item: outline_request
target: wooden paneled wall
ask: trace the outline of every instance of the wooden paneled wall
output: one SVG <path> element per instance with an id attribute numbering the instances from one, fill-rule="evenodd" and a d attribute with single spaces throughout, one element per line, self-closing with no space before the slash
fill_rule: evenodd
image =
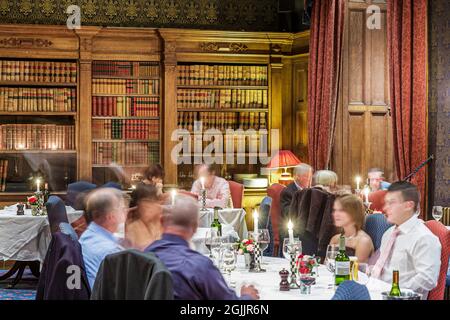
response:
<path id="1" fill-rule="evenodd" d="M 386 20 L 386 1 L 378 1 L 368 0 L 364 1 L 348 0 L 346 8 L 346 17 L 344 33 L 342 77 L 339 99 L 335 137 L 335 141 L 332 158 L 332 167 L 340 177 L 340 184 L 348 184 L 354 186 L 354 176 L 359 175 L 365 178 L 370 167 L 378 167 L 383 169 L 388 180 L 395 180 L 395 174 L 391 118 L 389 112 L 389 75 Z M 381 29 L 369 29 L 366 24 L 367 20 L 372 14 L 366 12 L 368 7 L 373 4 L 379 6 L 381 10 Z"/>

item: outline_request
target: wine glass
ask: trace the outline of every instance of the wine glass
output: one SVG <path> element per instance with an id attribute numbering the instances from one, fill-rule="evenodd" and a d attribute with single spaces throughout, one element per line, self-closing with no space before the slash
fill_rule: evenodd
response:
<path id="1" fill-rule="evenodd" d="M 267 249 L 270 242 L 270 234 L 268 229 L 259 229 L 258 232 L 257 241 L 260 247 L 262 253 Z M 255 239 L 253 230 L 252 232 L 249 232 L 249 238 L 251 239 Z M 263 259 L 261 254 L 261 263 L 265 264 L 267 263 L 263 263 Z"/>
<path id="2" fill-rule="evenodd" d="M 335 270 L 335 259 L 339 251 L 339 249 L 338 245 L 335 245 L 331 244 L 327 246 L 327 248 L 325 260 L 325 264 L 329 272 L 334 274 Z M 334 287 L 334 283 L 330 285 Z"/>
<path id="3" fill-rule="evenodd" d="M 230 287 L 234 287 L 235 283 L 231 280 L 231 271 L 233 271 L 236 267 L 236 257 L 234 249 L 233 244 L 226 244 L 223 249 L 222 254 L 222 261 L 223 269 L 228 275 L 228 282 L 230 286 Z"/>
<path id="4" fill-rule="evenodd" d="M 213 243 L 216 244 L 217 242 L 217 238 L 219 238 L 218 231 L 216 228 L 210 228 L 210 229 L 206 231 L 205 238 L 205 245 L 208 249 L 210 253 L 209 256 L 209 258 L 214 258 L 212 249 Z"/>
<path id="5" fill-rule="evenodd" d="M 435 220 L 438 221 L 442 218 L 443 213 L 443 209 L 442 206 L 433 206 L 432 211 L 432 215 Z"/>
<path id="6" fill-rule="evenodd" d="M 352 280 L 360 284 L 365 285 L 369 282 L 370 278 L 370 269 L 368 264 L 366 263 L 353 263 L 351 272 L 352 276 Z"/>
<path id="7" fill-rule="evenodd" d="M 283 249 L 282 247 L 283 255 L 284 257 L 289 260 L 291 259 L 291 253 L 296 253 L 294 254 L 298 255 L 302 253 L 302 244 L 299 238 L 294 238 L 294 240 L 293 244 L 291 243 L 289 238 L 284 238 L 283 243 Z"/>

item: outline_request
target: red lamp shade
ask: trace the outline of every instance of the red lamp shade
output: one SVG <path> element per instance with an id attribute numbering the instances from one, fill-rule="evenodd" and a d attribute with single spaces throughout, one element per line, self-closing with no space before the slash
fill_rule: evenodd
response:
<path id="1" fill-rule="evenodd" d="M 272 158 L 266 167 L 271 169 L 282 168 L 293 167 L 298 165 L 302 162 L 289 150 L 279 150 L 277 154 Z"/>

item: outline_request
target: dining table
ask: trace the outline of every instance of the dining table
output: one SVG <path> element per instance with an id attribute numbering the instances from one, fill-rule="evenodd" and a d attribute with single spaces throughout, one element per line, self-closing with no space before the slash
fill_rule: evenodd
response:
<path id="1" fill-rule="evenodd" d="M 17 272 L 18 276 L 13 281 L 9 287 L 13 287 L 19 282 L 24 270 L 26 266 L 29 266 L 33 275 L 39 276 L 39 272 L 40 266 L 44 260 L 51 240 L 51 236 L 48 218 L 46 215 L 35 216 L 31 214 L 31 209 L 25 209 L 23 215 L 17 215 L 17 205 L 5 206 L 0 212 L 0 261 L 10 260 L 15 261 L 14 265 L 6 272 L 0 275 L 0 282 L 14 276 Z M 83 215 L 83 211 L 73 209 L 72 207 L 66 206 L 66 210 L 69 223 L 73 222 Z"/>
<path id="2" fill-rule="evenodd" d="M 335 279 L 333 275 L 322 263 L 318 268 L 318 275 L 315 280 L 316 284 L 311 286 L 310 294 L 302 294 L 299 289 L 291 289 L 288 291 L 280 291 L 280 284 L 281 278 L 279 273 L 283 268 L 290 272 L 290 264 L 289 260 L 282 258 L 263 256 L 261 267 L 267 271 L 258 273 L 250 272 L 245 266 L 245 260 L 243 255 L 238 255 L 236 265 L 236 269 L 231 272 L 231 276 L 224 272 L 224 278 L 230 286 L 235 288 L 237 294 L 239 295 L 241 286 L 245 284 L 252 284 L 258 289 L 261 300 L 330 300 L 334 295 L 336 288 L 333 284 Z M 360 279 L 366 278 L 367 283 L 363 283 L 367 286 L 371 300 L 383 300 L 382 292 L 391 290 L 391 284 L 372 277 L 367 277 L 360 273 Z"/>

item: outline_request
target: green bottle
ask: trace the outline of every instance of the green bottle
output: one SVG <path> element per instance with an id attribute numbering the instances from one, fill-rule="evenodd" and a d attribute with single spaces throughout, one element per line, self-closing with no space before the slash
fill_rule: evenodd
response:
<path id="1" fill-rule="evenodd" d="M 401 296 L 401 293 L 399 285 L 399 272 L 398 270 L 394 270 L 393 272 L 393 276 L 392 287 L 389 295 L 392 296 Z"/>
<path id="2" fill-rule="evenodd" d="M 219 218 L 218 211 L 223 208 L 218 207 L 214 207 L 214 219 L 211 225 L 211 228 L 213 228 L 217 229 L 218 236 L 221 236 L 222 228 L 221 224 L 219 220 Z"/>
<path id="3" fill-rule="evenodd" d="M 350 260 L 345 250 L 345 238 L 342 234 L 339 240 L 339 252 L 336 257 L 335 260 L 335 285 L 337 286 L 344 281 L 349 280 L 350 280 Z"/>

